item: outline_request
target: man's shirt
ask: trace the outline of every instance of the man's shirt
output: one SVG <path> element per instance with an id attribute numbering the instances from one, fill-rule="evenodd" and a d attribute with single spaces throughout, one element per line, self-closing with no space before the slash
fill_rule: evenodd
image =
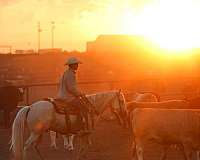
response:
<path id="1" fill-rule="evenodd" d="M 66 70 L 61 78 L 59 85 L 58 96 L 58 98 L 64 99 L 68 101 L 72 101 L 76 96 L 80 95 L 80 92 L 77 87 L 76 76 L 76 72 L 73 70 L 69 68 L 70 69 Z"/>

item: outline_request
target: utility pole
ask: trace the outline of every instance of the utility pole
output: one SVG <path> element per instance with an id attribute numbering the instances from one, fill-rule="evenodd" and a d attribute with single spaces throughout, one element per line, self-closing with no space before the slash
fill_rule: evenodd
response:
<path id="1" fill-rule="evenodd" d="M 42 31 L 40 26 L 40 22 L 38 22 L 38 53 L 39 55 L 40 47 L 40 34 Z"/>
<path id="2" fill-rule="evenodd" d="M 52 39 L 51 46 L 53 50 L 54 48 L 54 36 L 55 22 L 53 20 L 51 23 L 51 41 Z"/>
<path id="3" fill-rule="evenodd" d="M 10 45 L 0 45 L 0 48 L 8 48 L 9 50 L 9 54 L 12 54 L 12 46 Z"/>

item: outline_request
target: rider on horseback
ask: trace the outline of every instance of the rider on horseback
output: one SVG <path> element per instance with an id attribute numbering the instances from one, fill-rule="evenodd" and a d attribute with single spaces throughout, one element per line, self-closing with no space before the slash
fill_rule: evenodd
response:
<path id="1" fill-rule="evenodd" d="M 85 95 L 85 94 L 80 91 L 77 87 L 76 76 L 76 72 L 78 68 L 79 64 L 81 64 L 81 61 L 74 57 L 70 57 L 65 64 L 68 67 L 63 74 L 59 84 L 58 98 L 64 100 L 66 103 L 66 107 L 72 106 L 74 108 L 78 109 L 79 113 L 78 120 L 79 125 L 82 129 L 83 125 L 83 114 L 84 114 L 86 110 L 86 106 L 84 105 L 82 100 Z M 69 123 L 68 124 L 69 126 Z"/>

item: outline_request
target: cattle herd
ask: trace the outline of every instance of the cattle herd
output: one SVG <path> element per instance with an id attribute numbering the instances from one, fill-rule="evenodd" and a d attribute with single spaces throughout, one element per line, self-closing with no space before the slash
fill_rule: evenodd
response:
<path id="1" fill-rule="evenodd" d="M 199 138 L 200 132 L 200 113 L 198 109 L 198 103 L 199 97 L 188 100 L 171 100 L 159 102 L 137 102 L 135 101 L 127 103 L 127 107 L 129 118 L 128 119 L 132 133 L 133 138 L 132 147 L 132 152 L 133 158 L 136 158 L 140 160 L 143 160 L 143 154 L 144 150 L 145 142 L 152 141 L 156 142 L 162 146 L 162 153 L 160 159 L 162 160 L 166 159 L 166 154 L 169 147 L 175 145 L 182 149 L 186 160 L 191 160 L 193 151 L 198 151 L 200 144 Z M 198 154 L 197 157 L 199 159 Z"/>

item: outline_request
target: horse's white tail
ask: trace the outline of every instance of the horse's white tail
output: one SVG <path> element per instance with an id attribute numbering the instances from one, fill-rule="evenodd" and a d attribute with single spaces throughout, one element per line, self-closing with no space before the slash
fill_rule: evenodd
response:
<path id="1" fill-rule="evenodd" d="M 25 122 L 27 115 L 28 112 L 30 108 L 31 107 L 27 106 L 23 108 L 22 108 L 18 113 L 13 123 L 12 128 L 12 132 L 11 143 L 10 150 L 11 148 L 13 152 L 16 160 L 22 160 L 23 158 L 23 154 L 24 138 L 24 130 Z"/>

